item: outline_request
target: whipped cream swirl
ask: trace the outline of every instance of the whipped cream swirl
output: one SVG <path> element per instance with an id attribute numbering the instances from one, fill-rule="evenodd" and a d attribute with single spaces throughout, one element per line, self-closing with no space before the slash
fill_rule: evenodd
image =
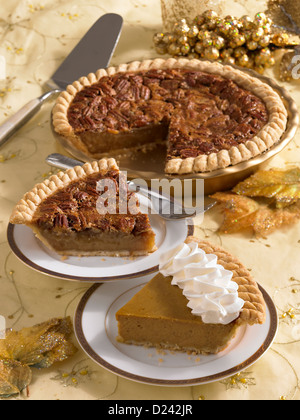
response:
<path id="1" fill-rule="evenodd" d="M 238 285 L 232 279 L 233 273 L 217 263 L 217 256 L 212 254 L 206 254 L 203 250 L 199 248 L 197 242 L 193 242 L 188 244 L 184 243 L 169 251 L 161 255 L 159 265 L 159 271 L 165 276 L 173 276 L 172 284 L 181 288 L 189 302 L 187 306 L 192 309 L 193 314 L 201 317 L 204 323 L 221 324 L 228 324 L 238 317 L 244 305 L 244 301 L 238 296 Z"/>

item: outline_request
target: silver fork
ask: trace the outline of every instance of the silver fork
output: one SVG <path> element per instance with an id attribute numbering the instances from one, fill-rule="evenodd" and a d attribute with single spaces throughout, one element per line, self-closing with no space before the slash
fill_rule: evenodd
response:
<path id="1" fill-rule="evenodd" d="M 201 209 L 196 210 L 193 208 L 184 207 L 176 200 L 172 197 L 169 197 L 153 190 L 147 188 L 132 181 L 127 181 L 128 187 L 130 192 L 138 192 L 149 199 L 151 202 L 152 210 L 166 220 L 177 220 L 189 218 L 192 218 L 198 215 L 206 212 L 214 206 L 217 203 L 214 201 L 206 205 Z M 46 162 L 50 165 L 63 170 L 69 169 L 75 166 L 81 166 L 85 163 L 83 162 L 58 153 L 53 153 L 46 158 Z"/>

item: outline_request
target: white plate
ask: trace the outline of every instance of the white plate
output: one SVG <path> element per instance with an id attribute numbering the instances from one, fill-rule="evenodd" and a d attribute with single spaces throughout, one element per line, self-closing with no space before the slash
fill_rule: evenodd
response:
<path id="1" fill-rule="evenodd" d="M 160 351 L 150 348 L 119 343 L 116 339 L 117 333 L 117 325 L 115 314 L 152 276 L 148 275 L 143 277 L 132 279 L 125 282 L 98 284 L 91 287 L 82 298 L 77 308 L 74 321 L 75 332 L 78 340 L 84 351 L 101 366 L 118 375 L 135 381 L 155 385 L 178 386 L 196 385 L 216 381 L 233 375 L 243 370 L 258 360 L 267 350 L 271 345 L 275 337 L 278 325 L 276 309 L 269 295 L 260 287 L 265 299 L 267 307 L 267 313 L 266 322 L 262 325 L 242 327 L 227 349 L 216 355 L 204 355 L 196 356 L 178 352 Z"/>
<path id="2" fill-rule="evenodd" d="M 65 260 L 59 255 L 45 247 L 35 236 L 30 228 L 23 225 L 15 225 L 9 224 L 7 233 L 8 241 L 13 252 L 23 263 L 36 270 L 45 274 L 68 280 L 79 281 L 96 282 L 111 281 L 140 276 L 157 271 L 160 254 L 183 242 L 187 236 L 193 234 L 193 227 L 190 220 L 188 225 L 185 220 L 169 221 L 164 220 L 159 216 L 155 214 L 149 214 L 150 223 L 156 235 L 156 241 L 157 251 L 146 256 L 136 257 L 69 257 Z"/>

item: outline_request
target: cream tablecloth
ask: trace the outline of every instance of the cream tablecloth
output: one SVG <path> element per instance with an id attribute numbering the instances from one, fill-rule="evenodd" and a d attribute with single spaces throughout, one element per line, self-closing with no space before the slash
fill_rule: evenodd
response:
<path id="1" fill-rule="evenodd" d="M 214 211 L 206 215 L 203 223 L 197 227 L 197 235 L 225 248 L 239 257 L 242 262 L 251 269 L 255 278 L 268 292 L 274 300 L 278 311 L 279 330 L 273 346 L 262 358 L 238 377 L 206 385 L 182 387 L 160 387 L 136 383 L 110 373 L 91 360 L 80 350 L 74 357 L 47 370 L 34 371 L 28 397 L 24 392 L 17 399 L 80 399 L 129 400 L 156 399 L 160 400 L 237 399 L 243 400 L 264 399 L 299 399 L 300 395 L 300 223 L 272 234 L 266 239 L 257 239 L 241 234 L 221 236 L 217 233 L 218 221 Z M 11 0 L 0 3 L 0 54 L 5 57 L 7 64 L 7 79 L 0 81 L 0 124 L 29 100 L 42 94 L 45 82 L 95 20 L 106 12 L 116 12 L 124 17 L 124 26 L 121 38 L 112 60 L 112 64 L 149 58 L 157 56 L 152 46 L 152 34 L 161 29 L 160 0 L 143 1 L 135 0 L 88 0 Z M 37 116 L 15 135 L 0 151 L 0 314 L 5 317 L 8 327 L 18 329 L 38 323 L 53 317 L 73 316 L 78 303 L 90 285 L 56 279 L 34 271 L 26 266 L 15 257 L 7 243 L 6 232 L 8 221 L 12 208 L 25 192 L 48 175 L 51 168 L 45 162 L 45 157 L 52 152 L 64 152 L 53 137 L 50 127 L 50 113 L 53 102 L 44 106 Z M 270 166 L 284 166 L 286 162 L 300 163 L 300 136 L 299 131 L 294 139 L 286 149 L 271 162 Z M 296 81 L 285 86 L 300 106 L 300 85 Z M 249 1 L 245 3 L 251 16 L 261 2 Z M 281 316 L 292 307 L 294 316 Z M 232 14 L 236 4 L 232 1 Z"/>

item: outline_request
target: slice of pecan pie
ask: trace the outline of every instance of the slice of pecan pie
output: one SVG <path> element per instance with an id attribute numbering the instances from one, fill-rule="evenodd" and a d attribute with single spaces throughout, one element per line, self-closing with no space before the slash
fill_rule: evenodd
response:
<path id="1" fill-rule="evenodd" d="M 184 59 L 157 59 L 127 64 L 99 71 L 82 78 L 71 85 L 59 97 L 53 111 L 53 126 L 55 131 L 67 144 L 90 158 L 97 158 L 111 152 L 122 152 L 167 141 L 167 153 L 165 167 L 165 172 L 171 174 L 201 173 L 227 167 L 249 159 L 262 153 L 278 142 L 286 128 L 287 118 L 287 111 L 280 97 L 270 86 L 259 79 L 230 66 L 225 66 L 219 63 Z"/>
<path id="2" fill-rule="evenodd" d="M 25 194 L 12 213 L 10 220 L 11 224 L 24 224 L 32 228 L 37 237 L 47 246 L 61 255 L 77 255 L 81 256 L 100 255 L 116 256 L 145 255 L 155 250 L 155 234 L 151 227 L 148 215 L 141 213 L 136 196 L 121 184 L 119 169 L 114 159 L 101 159 L 101 160 L 75 167 L 64 172 L 60 172 L 34 187 L 31 191 Z M 113 207 L 105 210 L 108 202 L 117 204 Z M 114 188 L 109 189 L 109 180 Z M 123 201 L 122 209 L 120 206 L 121 197 Z M 107 182 L 99 186 L 100 181 Z M 130 202 L 135 204 L 130 208 Z M 112 195 L 110 201 L 110 190 Z"/>

